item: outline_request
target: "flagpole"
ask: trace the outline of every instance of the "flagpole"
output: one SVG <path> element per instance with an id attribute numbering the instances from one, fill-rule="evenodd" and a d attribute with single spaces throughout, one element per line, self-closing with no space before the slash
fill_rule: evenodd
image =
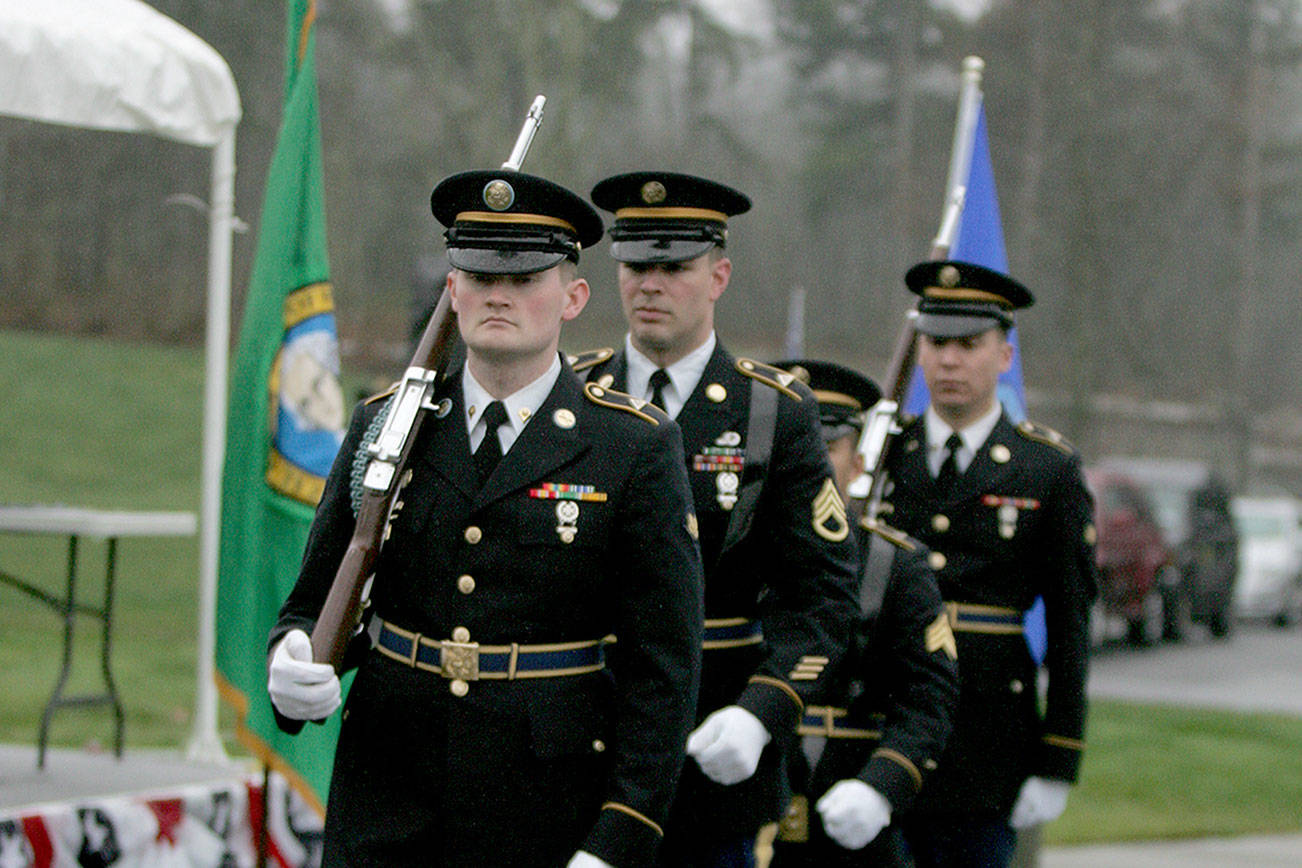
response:
<path id="1" fill-rule="evenodd" d="M 983 97 L 981 89 L 984 61 L 975 55 L 964 59 L 960 85 L 960 94 L 945 192 L 945 203 L 940 228 L 932 244 L 931 260 L 946 258 L 955 237 L 966 198 L 966 185 L 970 170 L 974 144 L 975 131 Z"/>

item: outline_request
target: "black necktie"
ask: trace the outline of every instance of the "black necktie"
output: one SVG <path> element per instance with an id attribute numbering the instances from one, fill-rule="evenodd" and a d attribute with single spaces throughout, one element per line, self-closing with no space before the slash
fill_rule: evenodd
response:
<path id="1" fill-rule="evenodd" d="M 651 402 L 661 410 L 666 410 L 664 394 L 664 388 L 670 384 L 670 379 L 665 369 L 660 368 L 655 370 L 650 377 L 649 383 L 652 389 L 652 393 Z"/>
<path id="2" fill-rule="evenodd" d="M 486 428 L 483 439 L 473 455 L 481 486 L 484 483 L 502 456 L 501 444 L 497 433 L 500 426 L 507 422 L 507 415 L 502 401 L 493 401 L 484 409 L 483 418 Z"/>
<path id="3" fill-rule="evenodd" d="M 948 495 L 952 491 L 954 484 L 958 478 L 959 474 L 957 467 L 957 451 L 962 445 L 962 441 L 958 433 L 951 433 L 944 444 L 947 450 L 946 456 L 940 467 L 936 480 L 937 487 L 942 496 Z"/>

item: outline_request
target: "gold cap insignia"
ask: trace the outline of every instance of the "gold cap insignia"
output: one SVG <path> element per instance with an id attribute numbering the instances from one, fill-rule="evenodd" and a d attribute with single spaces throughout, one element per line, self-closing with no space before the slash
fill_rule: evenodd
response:
<path id="1" fill-rule="evenodd" d="M 812 503 L 812 527 L 819 536 L 831 542 L 840 542 L 848 536 L 849 530 L 846 514 L 845 506 L 831 478 L 825 480 L 825 482 Z"/>
<path id="2" fill-rule="evenodd" d="M 515 193 L 512 187 L 506 180 L 496 179 L 486 184 L 481 195 L 487 207 L 495 211 L 504 211 L 514 203 Z"/>
<path id="3" fill-rule="evenodd" d="M 808 370 L 804 366 L 796 365 L 788 369 L 789 373 L 795 377 L 795 379 L 807 385 L 811 382 L 811 376 Z"/>
<path id="4" fill-rule="evenodd" d="M 667 192 L 663 184 L 658 181 L 648 181 L 641 187 L 640 194 L 643 202 L 649 205 L 657 204 L 666 200 Z"/>
<path id="5" fill-rule="evenodd" d="M 938 281 L 941 287 L 948 288 L 952 288 L 958 285 L 960 278 L 959 270 L 955 266 L 947 265 L 940 269 L 938 276 Z"/>

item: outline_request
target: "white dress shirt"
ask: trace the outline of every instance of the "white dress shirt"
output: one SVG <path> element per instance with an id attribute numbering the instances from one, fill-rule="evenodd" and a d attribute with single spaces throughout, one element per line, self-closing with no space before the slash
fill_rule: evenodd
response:
<path id="1" fill-rule="evenodd" d="M 989 411 L 972 424 L 957 432 L 941 419 L 932 406 L 928 405 L 925 418 L 928 466 L 933 478 L 937 476 L 947 453 L 946 441 L 952 433 L 957 433 L 963 442 L 955 455 L 956 469 L 961 473 L 965 473 L 978 451 L 992 432 L 1002 413 L 1002 406 L 997 399 Z"/>
<path id="2" fill-rule="evenodd" d="M 676 417 L 699 382 L 717 343 L 716 334 L 712 331 L 705 343 L 665 369 L 670 381 L 663 391 L 666 412 L 672 419 Z M 627 365 L 627 393 L 651 401 L 650 376 L 660 367 L 633 346 L 630 336 L 626 335 L 625 350 Z"/>
<path id="3" fill-rule="evenodd" d="M 560 356 L 553 356 L 552 364 L 544 374 L 518 391 L 502 399 L 507 415 L 507 423 L 497 429 L 503 456 L 507 453 L 526 425 L 546 399 L 556 382 L 561 371 Z M 481 420 L 485 408 L 495 399 L 471 374 L 468 364 L 463 367 L 462 383 L 463 395 L 465 399 L 465 415 L 472 455 L 485 436 L 485 427 Z"/>

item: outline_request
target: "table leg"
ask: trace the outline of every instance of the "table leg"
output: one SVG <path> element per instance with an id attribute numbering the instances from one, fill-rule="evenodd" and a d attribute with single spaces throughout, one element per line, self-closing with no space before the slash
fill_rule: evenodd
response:
<path id="1" fill-rule="evenodd" d="M 107 697 L 112 706 L 115 720 L 115 756 L 120 759 L 123 751 L 124 729 L 124 710 L 113 679 L 110 667 L 111 628 L 112 622 L 112 604 L 114 589 L 116 550 L 117 538 L 108 538 L 107 543 L 107 550 L 101 657 L 101 669 L 108 693 Z"/>
<path id="2" fill-rule="evenodd" d="M 70 535 L 69 542 L 67 568 L 67 594 L 62 603 L 64 626 L 64 638 L 62 660 L 60 672 L 54 691 L 43 712 L 38 737 L 38 769 L 44 768 L 49 729 L 55 710 L 61 703 L 62 694 L 71 670 L 71 665 L 76 611 L 75 596 L 78 536 Z"/>

